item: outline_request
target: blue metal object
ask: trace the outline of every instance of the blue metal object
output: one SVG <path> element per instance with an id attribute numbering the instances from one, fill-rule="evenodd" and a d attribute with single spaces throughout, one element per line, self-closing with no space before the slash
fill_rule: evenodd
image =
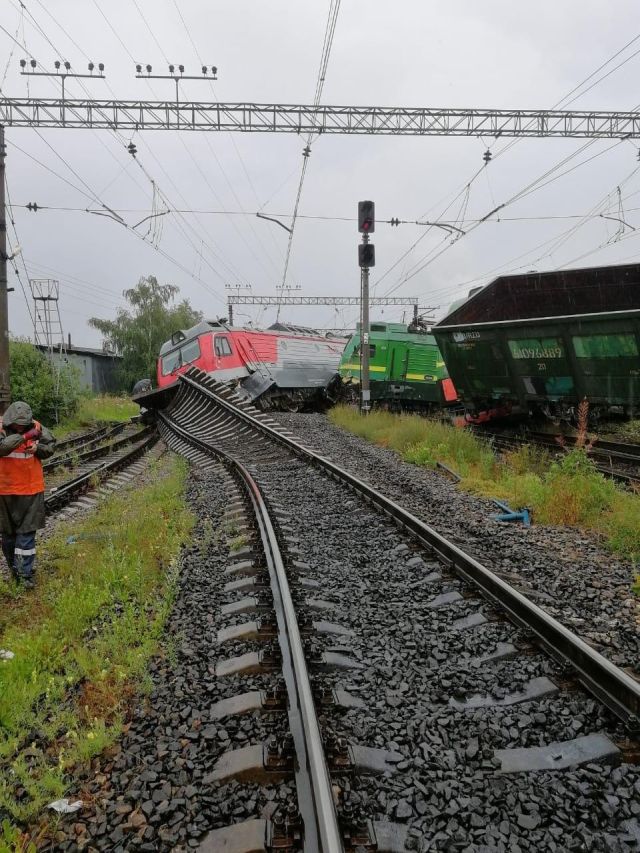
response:
<path id="1" fill-rule="evenodd" d="M 492 499 L 494 504 L 504 512 L 492 515 L 492 518 L 502 522 L 518 521 L 522 521 L 526 527 L 530 527 L 530 514 L 527 508 L 517 511 L 512 510 L 508 505 L 496 499 Z"/>

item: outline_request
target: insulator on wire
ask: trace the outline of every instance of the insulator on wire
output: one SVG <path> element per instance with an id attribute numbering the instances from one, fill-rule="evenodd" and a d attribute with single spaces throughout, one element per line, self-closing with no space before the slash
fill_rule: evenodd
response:
<path id="1" fill-rule="evenodd" d="M 399 226 L 400 222 L 401 221 L 397 218 L 391 218 L 390 222 L 391 226 Z"/>
<path id="2" fill-rule="evenodd" d="M 128 152 L 133 156 L 134 156 L 134 158 L 137 153 L 137 149 L 136 145 L 132 142 L 131 141 L 127 147 Z"/>
<path id="3" fill-rule="evenodd" d="M 487 164 L 491 161 L 492 157 L 492 153 L 491 153 L 490 149 L 487 148 L 483 155 L 483 159 L 485 163 L 486 164 Z"/>

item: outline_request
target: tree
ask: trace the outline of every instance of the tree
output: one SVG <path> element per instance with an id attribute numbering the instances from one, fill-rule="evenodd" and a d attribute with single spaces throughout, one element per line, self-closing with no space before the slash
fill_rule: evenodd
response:
<path id="1" fill-rule="evenodd" d="M 31 406 L 35 418 L 47 424 L 57 423 L 61 416 L 73 415 L 77 409 L 81 395 L 77 369 L 69 365 L 59 368 L 54 367 L 43 353 L 27 340 L 21 339 L 10 340 L 10 380 L 12 401 L 23 400 Z"/>
<path id="2" fill-rule="evenodd" d="M 161 346 L 176 330 L 191 327 L 202 320 L 202 314 L 193 309 L 187 299 L 173 306 L 173 302 L 180 289 L 170 284 L 161 285 L 153 275 L 141 278 L 135 287 L 124 291 L 124 296 L 132 309 L 119 309 L 115 321 L 91 317 L 89 324 L 100 331 L 109 345 L 123 358 L 119 371 L 124 387 L 130 388 L 140 379 L 148 377 L 153 380 L 155 376 L 155 366 Z"/>

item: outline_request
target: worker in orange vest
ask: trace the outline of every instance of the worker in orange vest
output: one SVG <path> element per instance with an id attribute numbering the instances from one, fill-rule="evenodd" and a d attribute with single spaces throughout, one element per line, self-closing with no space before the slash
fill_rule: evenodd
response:
<path id="1" fill-rule="evenodd" d="M 8 407 L 0 422 L 0 527 L 2 549 L 13 577 L 27 588 L 34 588 L 35 532 L 45 526 L 44 479 L 41 460 L 51 456 L 55 448 L 55 439 L 51 432 L 34 419 L 30 406 L 22 401 L 16 401 Z"/>

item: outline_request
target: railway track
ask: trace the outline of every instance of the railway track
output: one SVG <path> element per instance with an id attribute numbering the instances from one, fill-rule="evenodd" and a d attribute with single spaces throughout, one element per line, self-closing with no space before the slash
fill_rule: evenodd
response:
<path id="1" fill-rule="evenodd" d="M 491 834 L 491 814 L 497 810 L 490 787 L 497 777 L 516 805 L 524 787 L 531 800 L 505 836 L 523 849 L 566 850 L 562 828 L 552 846 L 541 846 L 540 826 L 549 774 L 563 770 L 575 784 L 592 785 L 593 769 L 619 763 L 640 791 L 640 776 L 636 770 L 640 684 L 632 674 L 620 670 L 507 583 L 392 500 L 295 440 L 288 432 L 207 377 L 194 371 L 184 377 L 173 405 L 159 416 L 159 430 L 169 445 L 200 466 L 224 467 L 221 481 L 229 500 L 226 522 L 244 537 L 229 569 L 228 595 L 235 598 L 220 613 L 226 623 L 217 636 L 221 649 L 228 644 L 239 654 L 217 662 L 218 678 L 281 669 L 287 697 L 285 701 L 276 676 L 274 691 L 242 693 L 215 710 L 221 719 L 253 710 L 287 714 L 290 736 L 228 752 L 219 758 L 210 781 L 223 786 L 233 780 L 277 782 L 294 775 L 298 801 L 271 823 L 262 818 L 215 828 L 202 850 L 342 850 L 467 849 L 473 839 Z M 353 547 L 362 570 L 352 574 L 332 562 L 321 546 L 335 547 L 341 507 L 352 503 Z M 640 838 L 640 826 L 632 818 L 616 827 L 620 849 Z M 316 618 L 329 607 L 351 617 L 360 631 Z M 309 545 L 304 539 L 315 511 L 323 530 Z M 367 646 L 354 657 L 351 633 L 365 637 Z M 377 662 L 372 671 L 388 675 L 375 686 L 366 656 Z M 319 554 L 314 571 L 300 560 L 307 554 Z M 265 642 L 278 638 L 280 654 L 265 651 Z M 306 598 L 319 585 L 328 600 Z M 455 814 L 472 812 L 466 830 Z M 389 671 L 387 656 L 404 672 Z M 369 731 L 374 745 L 357 742 Z M 272 600 L 265 601 L 264 584 L 270 585 Z M 526 783 L 505 781 L 524 775 Z M 455 846 L 437 846 L 445 837 Z M 382 709 L 380 725 L 372 709 Z M 442 836 L 442 815 L 449 830 Z M 456 806 L 447 812 L 447 796 Z M 386 738 L 379 725 L 391 727 Z M 347 676 L 351 693 L 341 685 Z"/>
<path id="2" fill-rule="evenodd" d="M 594 461 L 594 468 L 605 476 L 631 488 L 640 488 L 640 445 L 637 445 L 598 439 L 596 444 L 588 449 L 588 454 Z M 481 428 L 473 431 L 481 438 L 499 450 L 512 450 L 526 444 L 533 444 L 561 455 L 563 446 L 571 448 L 576 445 L 576 437 L 560 435 L 556 436 L 545 433 L 532 432 L 524 435 L 496 433 Z"/>
<path id="3" fill-rule="evenodd" d="M 148 427 L 142 429 L 137 425 L 124 423 L 101 431 L 98 437 L 94 432 L 88 440 L 77 446 L 73 454 L 63 452 L 42 465 L 46 474 L 61 468 L 71 467 L 70 475 L 66 478 L 53 478 L 54 482 L 47 476 L 48 483 L 45 493 L 45 504 L 48 514 L 59 512 L 74 502 L 83 502 L 88 506 L 93 505 L 94 501 L 84 495 L 88 492 L 100 488 L 109 490 L 108 486 L 103 486 L 104 481 L 136 462 L 157 440 L 155 429 Z"/>

